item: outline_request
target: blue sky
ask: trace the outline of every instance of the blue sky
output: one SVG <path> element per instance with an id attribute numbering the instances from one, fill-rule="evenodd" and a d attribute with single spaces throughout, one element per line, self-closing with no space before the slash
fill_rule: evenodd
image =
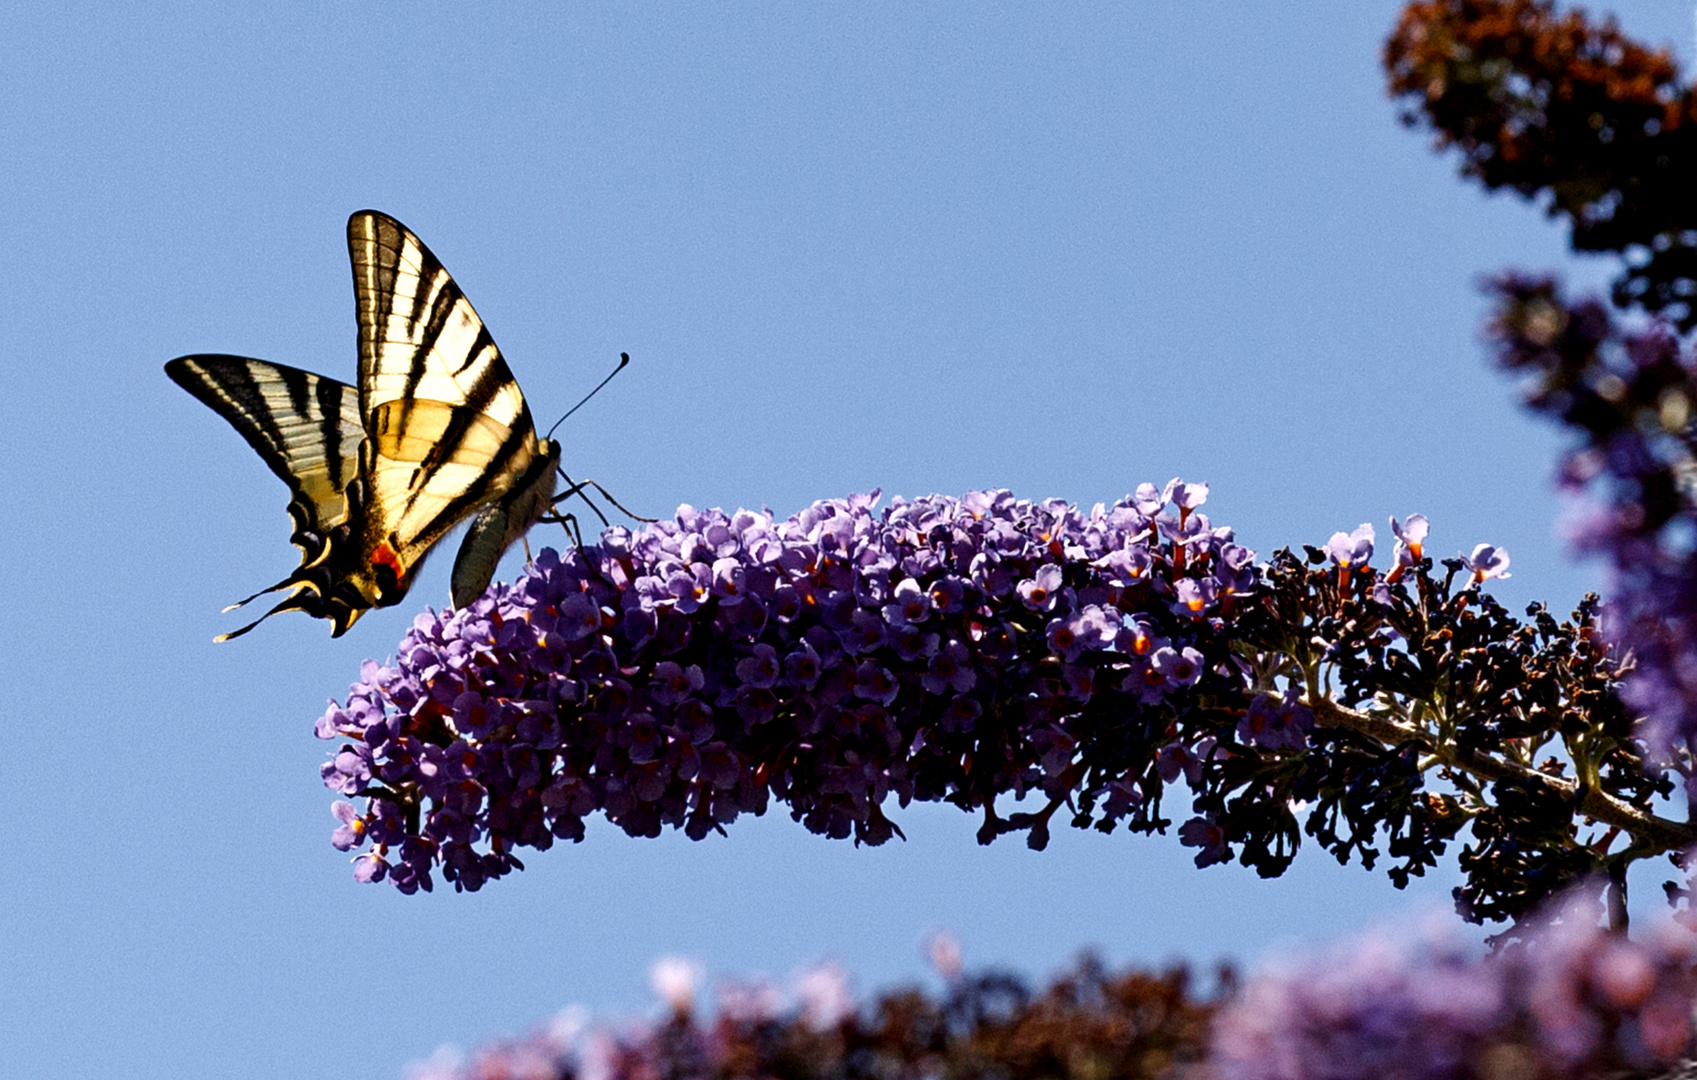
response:
<path id="1" fill-rule="evenodd" d="M 242 352 L 350 380 L 355 359 L 345 217 L 372 206 L 409 223 L 451 269 L 501 345 L 539 420 L 549 424 L 628 350 L 633 365 L 560 430 L 567 464 L 651 515 L 681 504 L 797 508 L 871 487 L 908 495 L 994 487 L 1091 504 L 1176 475 L 1213 484 L 1209 512 L 1262 553 L 1419 510 L 1431 516 L 1436 554 L 1499 543 L 1515 560 L 1500 597 L 1568 606 L 1597 578 L 1563 554 L 1549 478 L 1558 436 L 1523 417 L 1482 356 L 1478 276 L 1509 265 L 1561 268 L 1575 283 L 1603 283 L 1612 267 L 1566 255 L 1564 233 L 1516 198 L 1483 196 L 1397 122 L 1376 59 L 1398 4 L 1343 0 L 1310 4 L 1148 4 L 1004 12 L 973 5 L 507 7 L 495 13 L 443 5 L 43 5 L 9 12 L 0 50 L 0 342 L 10 361 L 0 413 L 2 648 L 18 662 L 0 713 L 12 748 L 0 769 L 7 885 L 0 892 L 0 1076 L 392 1076 L 439 1045 L 519 1030 L 574 1002 L 615 1014 L 649 1008 L 644 971 L 657 955 L 687 954 L 717 973 L 783 972 L 834 956 L 868 989 L 927 977 L 920 946 L 928 930 L 952 929 L 970 963 L 1048 973 L 1091 944 L 1113 961 L 1250 959 L 1285 941 L 1329 938 L 1412 906 L 1448 904 L 1449 870 L 1399 895 L 1383 877 L 1310 850 L 1274 883 L 1235 867 L 1196 871 L 1177 841 L 1061 831 L 1046 853 L 973 843 L 974 821 L 948 808 L 899 813 L 910 841 L 871 851 L 810 836 L 777 811 L 706 842 L 630 840 L 603 825 L 478 895 L 407 896 L 357 883 L 336 851 L 311 721 L 426 605 L 446 602 L 448 558 L 430 564 L 404 606 L 369 614 L 342 640 L 303 616 L 282 616 L 234 644 L 209 640 L 238 624 L 218 609 L 290 571 L 284 489 L 221 420 L 168 382 L 160 365 L 189 351 Z M 1616 3 L 1629 32 L 1692 56 L 1689 2 Z"/>

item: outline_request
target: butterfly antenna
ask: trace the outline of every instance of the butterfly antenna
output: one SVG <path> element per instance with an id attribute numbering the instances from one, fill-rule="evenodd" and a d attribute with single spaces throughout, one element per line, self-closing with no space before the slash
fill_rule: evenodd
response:
<path id="1" fill-rule="evenodd" d="M 619 363 L 612 372 L 599 383 L 575 405 L 569 410 L 549 429 L 545 438 L 551 438 L 555 430 L 563 421 L 574 413 L 592 398 L 614 377 L 627 366 L 630 361 L 629 353 L 621 353 L 621 358 Z"/>

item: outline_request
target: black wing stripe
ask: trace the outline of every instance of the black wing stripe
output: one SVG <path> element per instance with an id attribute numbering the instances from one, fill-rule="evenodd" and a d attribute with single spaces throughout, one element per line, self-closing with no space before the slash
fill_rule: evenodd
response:
<path id="1" fill-rule="evenodd" d="M 440 351 L 441 337 L 461 304 L 469 305 L 462 292 L 443 268 L 432 257 L 421 276 L 420 305 L 426 296 L 430 297 L 430 312 L 416 348 L 417 356 L 437 355 L 450 375 L 457 378 L 479 364 L 483 369 L 478 378 L 484 378 L 499 359 L 499 351 L 485 325 L 479 319 L 476 333 L 462 355 L 454 356 Z M 414 395 L 426 372 L 422 365 L 415 365 L 408 371 L 407 396 Z M 494 387 L 480 395 L 476 390 L 471 391 L 466 403 L 480 410 L 493 398 Z M 507 372 L 497 370 L 495 388 L 511 379 Z M 419 321 L 415 316 L 411 324 L 416 331 Z"/>
<path id="2" fill-rule="evenodd" d="M 430 304 L 428 320 L 424 322 L 422 335 L 414 352 L 415 357 L 431 356 L 436 350 L 441 336 L 461 297 L 457 287 L 444 269 L 424 250 L 423 263 L 419 275 L 419 285 L 408 320 L 410 333 L 418 334 L 426 302 Z M 415 362 L 409 366 L 403 399 L 410 403 L 426 373 L 425 365 Z M 403 407 L 402 424 L 404 428 L 411 407 Z M 445 365 L 452 366 L 444 356 Z"/>
<path id="3" fill-rule="evenodd" d="M 411 307 L 407 314 L 408 332 L 416 334 L 424 315 L 424 304 L 432 299 L 438 303 L 445 299 L 448 311 L 452 308 L 454 284 L 440 264 L 420 246 L 421 265 L 417 273 L 417 285 L 411 299 Z M 445 318 L 433 318 L 426 330 L 426 336 L 414 351 L 415 357 L 429 355 L 445 322 Z M 404 396 L 410 399 L 416 394 L 417 388 L 425 373 L 424 367 L 415 362 L 409 368 Z M 398 240 L 394 250 L 389 252 L 396 264 L 395 277 L 400 277 L 399 261 L 405 238 Z"/>
<path id="4" fill-rule="evenodd" d="M 243 365 L 220 372 L 209 369 L 201 370 L 209 385 L 217 387 L 229 396 L 232 404 L 238 404 L 248 409 L 247 416 L 274 452 L 287 445 L 287 437 L 277 422 L 277 417 L 273 411 L 265 407 L 265 396 L 250 366 Z M 291 400 L 297 397 L 289 385 L 291 380 L 284 374 L 283 384 L 290 392 Z M 279 466 L 273 462 L 272 466 L 275 470 Z M 292 481 L 291 475 L 285 479 Z"/>
<path id="5" fill-rule="evenodd" d="M 297 486 L 289 451 L 300 445 L 294 431 L 301 422 L 313 419 L 304 408 L 295 407 L 286 431 L 277 414 L 279 403 L 267 394 L 255 371 L 276 379 L 284 388 L 291 403 L 298 402 L 308 380 L 316 378 L 304 372 L 240 357 L 213 355 L 182 357 L 166 365 L 167 374 L 180 386 L 226 419 L 260 455 L 269 468 L 292 487 Z"/>
<path id="6" fill-rule="evenodd" d="M 441 463 L 454 458 L 479 417 L 486 413 L 490 404 L 509 381 L 502 371 L 488 364 L 468 391 L 466 403 L 453 411 L 448 425 L 414 475 L 426 475 Z M 488 464 L 486 474 L 500 476 L 512 458 L 526 442 L 526 434 L 533 430 L 526 407 L 519 422 L 511 426 L 502 446 Z M 409 512 L 422 492 L 421 488 L 415 491 L 406 504 Z M 487 341 L 488 349 L 494 350 L 493 341 Z M 489 337 L 485 331 L 481 336 L 485 341 Z M 403 408 L 402 421 L 404 425 L 406 412 Z"/>
<path id="7" fill-rule="evenodd" d="M 466 361 L 460 368 L 461 373 L 470 368 L 474 361 L 482 361 L 482 367 L 472 384 L 466 391 L 468 406 L 480 412 L 486 411 L 499 393 L 513 380 L 500 359 L 498 350 L 486 329 L 481 330 Z M 526 406 L 523 416 L 528 420 L 528 410 Z"/>
<path id="8" fill-rule="evenodd" d="M 278 373 L 287 392 L 292 410 L 297 417 L 306 418 L 310 416 L 309 408 L 313 395 L 306 373 L 293 369 L 279 369 Z M 247 372 L 252 378 L 252 368 Z"/>
<path id="9" fill-rule="evenodd" d="M 383 215 L 368 211 L 351 215 L 348 225 L 348 237 L 359 317 L 361 370 L 381 368 L 385 343 L 383 333 L 393 313 L 396 294 L 395 285 L 398 271 L 399 235 L 392 220 Z M 364 308 L 371 304 L 369 316 Z"/>
<path id="10" fill-rule="evenodd" d="M 318 379 L 317 384 L 317 397 L 320 421 L 320 433 L 330 474 L 338 477 L 349 475 L 349 458 L 344 452 L 342 441 L 342 428 L 344 408 L 351 403 L 357 416 L 357 400 L 352 387 L 330 379 Z"/>
<path id="11" fill-rule="evenodd" d="M 428 288 L 421 288 L 420 306 L 426 293 L 431 296 L 429 318 L 424 320 L 417 350 L 420 355 L 429 355 L 437 352 L 441 336 L 456 308 L 462 299 L 457 288 L 438 266 L 433 276 L 421 277 L 421 282 Z M 442 354 L 441 359 L 452 375 L 458 375 L 469 362 L 470 356 L 455 358 Z M 410 372 L 409 393 L 414 392 L 423 374 L 422 367 Z M 417 334 L 419 326 L 418 311 L 416 306 L 411 328 Z"/>

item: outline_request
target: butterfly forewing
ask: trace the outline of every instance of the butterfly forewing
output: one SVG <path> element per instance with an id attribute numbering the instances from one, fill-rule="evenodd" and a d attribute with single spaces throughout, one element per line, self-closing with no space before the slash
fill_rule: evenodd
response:
<path id="1" fill-rule="evenodd" d="M 395 589 L 405 590 L 425 553 L 444 533 L 479 508 L 501 500 L 530 469 L 541 450 L 524 398 L 482 321 L 443 266 L 415 235 L 388 216 L 367 210 L 351 217 L 348 230 L 359 326 L 360 394 L 364 425 L 372 437 L 371 458 L 362 493 L 369 521 L 364 534 L 372 567 L 391 566 L 396 578 L 394 586 L 379 578 L 373 603 L 383 603 Z"/>

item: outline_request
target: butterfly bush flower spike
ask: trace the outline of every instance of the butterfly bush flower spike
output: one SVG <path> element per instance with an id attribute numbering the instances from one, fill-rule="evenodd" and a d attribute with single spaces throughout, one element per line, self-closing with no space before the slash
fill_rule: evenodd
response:
<path id="1" fill-rule="evenodd" d="M 701 837 L 778 798 L 811 830 L 877 844 L 895 833 L 885 802 L 950 797 L 972 806 L 954 775 L 979 742 L 988 715 L 1015 756 L 984 777 L 997 789 L 1026 786 L 1042 774 L 1065 786 L 1088 711 L 1124 718 L 1184 701 L 1225 658 L 1219 627 L 1255 591 L 1250 555 L 1196 511 L 1207 489 L 1174 482 L 1175 514 L 1151 488 L 1087 515 L 1059 500 L 1031 504 L 1000 491 L 896 501 L 879 512 L 877 493 L 818 503 L 782 522 L 763 514 L 680 509 L 674 518 L 634 533 L 611 529 L 595 547 L 542 555 L 512 587 L 497 586 L 463 610 L 419 617 L 390 666 L 366 665 L 347 700 L 318 721 L 319 735 L 344 742 L 322 769 L 324 782 L 341 796 L 367 799 L 363 815 L 339 809 L 335 843 L 353 849 L 363 837 L 398 888 L 429 888 L 436 872 L 469 889 L 520 866 L 514 849 L 582 837 L 582 817 L 598 810 L 635 836 L 675 827 Z M 1163 515 L 1175 540 L 1165 541 L 1151 511 Z"/>
<path id="2" fill-rule="evenodd" d="M 366 664 L 347 697 L 317 721 L 317 734 L 339 744 L 320 771 L 339 798 L 333 844 L 353 854 L 362 880 L 388 880 L 403 892 L 432 889 L 438 875 L 467 890 L 522 868 L 518 850 L 583 839 L 585 817 L 598 812 L 630 835 L 651 837 L 670 827 L 698 840 L 778 801 L 811 832 L 878 845 L 900 833 L 887 810 L 914 801 L 947 801 L 983 817 L 981 842 L 1018 830 L 1043 847 L 1051 815 L 1070 804 L 1076 826 L 1162 831 L 1161 790 L 1182 777 L 1197 797 L 1219 799 L 1220 766 L 1260 758 L 1272 764 L 1312 750 L 1316 728 L 1294 681 L 1273 690 L 1253 682 L 1236 637 L 1265 621 L 1265 581 L 1252 553 L 1200 511 L 1207 487 L 1178 481 L 1084 511 L 1060 500 L 1023 501 L 1002 490 L 881 502 L 878 492 L 819 502 L 782 521 L 762 512 L 679 509 L 674 517 L 636 531 L 609 528 L 594 546 L 542 553 L 513 586 L 496 585 L 460 610 L 419 615 L 390 665 Z M 1218 800 L 1181 832 L 1206 863 L 1230 859 L 1234 820 Z M 1370 527 L 1337 540 L 1340 565 L 1358 566 L 1372 553 Z M 1045 798 L 1048 808 L 1001 815 L 1000 798 Z"/>

